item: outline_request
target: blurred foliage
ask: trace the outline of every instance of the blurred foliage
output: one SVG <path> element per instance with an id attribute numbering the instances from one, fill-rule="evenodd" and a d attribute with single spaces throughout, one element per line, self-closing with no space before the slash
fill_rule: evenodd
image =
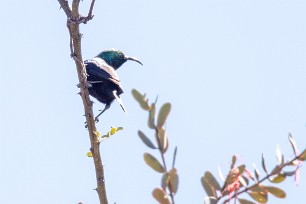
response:
<path id="1" fill-rule="evenodd" d="M 161 188 L 155 188 L 152 193 L 153 197 L 161 204 L 170 204 L 171 202 L 174 204 L 174 196 L 177 192 L 178 188 L 179 178 L 177 170 L 174 166 L 177 152 L 177 148 L 174 149 L 172 167 L 169 171 L 167 168 L 165 160 L 165 153 L 167 152 L 169 144 L 168 139 L 166 132 L 165 126 L 169 114 L 171 109 L 171 104 L 167 103 L 163 104 L 160 109 L 156 119 L 156 106 L 157 100 L 153 103 L 149 104 L 149 100 L 147 99 L 145 94 L 141 94 L 138 90 L 133 89 L 132 94 L 136 100 L 139 104 L 141 108 L 148 112 L 148 120 L 147 124 L 150 129 L 154 130 L 155 143 L 151 141 L 151 140 L 145 133 L 140 130 L 138 131 L 138 135 L 145 145 L 151 149 L 160 151 L 161 163 L 156 157 L 149 153 L 144 153 L 144 159 L 147 165 L 157 172 L 162 173 L 161 184 Z"/>
<path id="2" fill-rule="evenodd" d="M 297 145 L 290 132 L 288 138 L 295 157 L 286 160 L 278 144 L 276 148 L 276 153 L 277 163 L 273 169 L 268 172 L 263 154 L 262 156 L 261 165 L 265 175 L 261 176 L 259 171 L 255 165 L 253 165 L 254 173 L 250 172 L 247 168 L 245 164 L 241 164 L 237 165 L 237 157 L 233 155 L 229 170 L 225 177 L 219 168 L 219 175 L 223 183 L 221 186 L 211 172 L 207 171 L 201 179 L 202 185 L 207 195 L 204 200 L 204 204 L 229 203 L 233 199 L 235 203 L 245 204 L 268 203 L 268 194 L 278 198 L 286 198 L 286 192 L 279 188 L 271 185 L 283 182 L 288 177 L 294 176 L 295 183 L 299 182 L 299 171 L 302 162 L 306 160 L 306 149 L 300 153 L 297 148 Z M 174 197 L 178 189 L 179 179 L 175 165 L 177 146 L 174 150 L 172 168 L 169 170 L 167 169 L 164 157 L 168 149 L 169 143 L 165 128 L 165 125 L 171 109 L 171 104 L 167 103 L 163 104 L 160 109 L 156 119 L 156 106 L 157 100 L 153 103 L 149 104 L 149 100 L 146 98 L 146 94 L 142 94 L 133 88 L 132 94 L 143 110 L 148 111 L 148 127 L 154 130 L 156 143 L 153 143 L 149 137 L 139 129 L 138 133 L 139 137 L 146 146 L 154 150 L 159 150 L 162 162 L 149 153 L 144 153 L 144 159 L 148 166 L 157 172 L 162 173 L 161 186 L 153 190 L 152 194 L 158 203 L 163 204 L 174 204 Z M 242 195 L 248 195 L 252 200 L 239 197 Z M 286 167 L 295 168 L 289 172 Z M 270 182 L 270 185 L 264 185 L 263 182 Z"/>
<path id="3" fill-rule="evenodd" d="M 286 192 L 278 187 L 270 186 L 271 184 L 275 184 L 283 182 L 288 177 L 294 176 L 295 182 L 298 183 L 299 174 L 299 170 L 301 167 L 301 162 L 306 160 L 306 149 L 301 153 L 299 155 L 296 143 L 290 133 L 289 136 L 289 141 L 292 147 L 294 155 L 294 158 L 289 159 L 285 162 L 284 156 L 281 151 L 279 146 L 277 144 L 276 153 L 277 163 L 274 168 L 268 172 L 263 154 L 261 164 L 262 168 L 266 175 L 261 177 L 258 169 L 254 165 L 254 174 L 247 169 L 245 164 L 242 164 L 236 167 L 236 156 L 233 156 L 229 171 L 221 189 L 220 185 L 214 176 L 209 172 L 205 172 L 203 177 L 201 179 L 202 185 L 208 196 L 205 199 L 205 204 L 220 203 L 229 203 L 233 199 L 242 204 L 267 203 L 269 194 L 279 198 L 286 198 Z M 239 197 L 243 194 L 248 194 L 250 198 L 254 200 L 254 201 Z M 291 167 L 289 166 L 296 168 L 292 171 L 286 171 L 287 167 Z M 271 182 L 270 185 L 262 185 L 264 182 Z M 222 174 L 221 179 L 225 177 Z"/>

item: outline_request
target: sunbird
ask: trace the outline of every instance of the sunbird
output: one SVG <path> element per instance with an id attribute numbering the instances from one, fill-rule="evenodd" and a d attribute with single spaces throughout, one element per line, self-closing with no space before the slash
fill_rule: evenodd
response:
<path id="1" fill-rule="evenodd" d="M 116 72 L 116 70 L 129 60 L 137 62 L 142 65 L 143 65 L 139 60 L 133 57 L 126 56 L 122 51 L 115 49 L 110 49 L 101 52 L 95 57 L 93 59 L 87 60 L 84 62 L 86 69 L 89 94 L 100 102 L 105 104 L 105 108 L 95 117 L 95 120 L 98 121 L 99 116 L 104 113 L 108 109 L 109 109 L 113 101 L 116 99 L 120 105 L 124 112 L 126 112 L 125 108 L 120 97 L 123 91 L 119 78 Z"/>

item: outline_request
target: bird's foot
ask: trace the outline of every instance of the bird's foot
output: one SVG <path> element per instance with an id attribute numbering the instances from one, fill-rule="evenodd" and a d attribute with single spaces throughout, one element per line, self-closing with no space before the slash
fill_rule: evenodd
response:
<path id="1" fill-rule="evenodd" d="M 73 51 L 70 55 L 71 59 L 72 58 L 76 57 L 76 53 L 74 52 Z"/>
<path id="2" fill-rule="evenodd" d="M 87 82 L 86 86 L 88 87 L 86 88 L 91 88 L 92 86 L 92 84 L 88 82 Z"/>
<path id="3" fill-rule="evenodd" d="M 91 88 L 92 86 L 92 84 L 88 82 L 87 82 L 86 86 L 87 88 Z M 79 84 L 75 85 L 79 88 L 82 86 Z"/>
<path id="4" fill-rule="evenodd" d="M 95 122 L 98 123 L 99 122 L 99 118 L 97 117 L 95 117 Z"/>

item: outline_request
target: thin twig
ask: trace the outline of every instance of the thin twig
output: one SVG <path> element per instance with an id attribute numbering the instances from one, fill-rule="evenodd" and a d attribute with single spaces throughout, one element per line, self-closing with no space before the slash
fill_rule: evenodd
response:
<path id="1" fill-rule="evenodd" d="M 92 152 L 95 168 L 96 174 L 97 186 L 96 190 L 99 196 L 100 204 L 108 204 L 105 185 L 104 172 L 102 161 L 100 153 L 100 142 L 98 138 L 94 119 L 94 115 L 92 109 L 92 103 L 90 99 L 87 84 L 87 79 L 86 70 L 83 62 L 81 48 L 81 35 L 79 31 L 80 18 L 79 9 L 80 0 L 73 0 L 72 4 L 72 8 L 70 8 L 67 0 L 58 0 L 61 7 L 64 10 L 67 17 L 67 27 L 69 31 L 71 57 L 74 59 L 77 70 L 79 81 L 80 90 L 80 94 L 82 98 L 88 131 L 91 144 L 90 151 Z M 94 2 L 93 0 L 89 12 L 91 20 L 92 18 L 92 13 Z"/>
<path id="2" fill-rule="evenodd" d="M 95 15 L 92 15 L 94 5 L 95 1 L 96 0 L 92 0 L 91 4 L 87 18 L 87 21 L 91 20 L 94 16 Z"/>
<path id="3" fill-rule="evenodd" d="M 161 143 L 160 139 L 158 135 L 159 135 L 159 129 L 157 128 L 155 128 L 155 133 L 158 146 L 158 148 L 160 152 L 163 164 L 166 172 L 168 172 L 167 169 L 167 168 L 164 155 L 163 148 L 161 144 Z M 174 197 L 173 193 L 171 193 L 171 186 L 168 186 L 169 192 L 170 192 L 170 196 L 172 203 L 173 204 L 175 204 Z M 169 185 L 171 185 L 170 182 Z"/>

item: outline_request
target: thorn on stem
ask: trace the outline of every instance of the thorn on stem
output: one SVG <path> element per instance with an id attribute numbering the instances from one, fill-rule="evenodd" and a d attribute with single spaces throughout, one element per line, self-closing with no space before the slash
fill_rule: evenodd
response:
<path id="1" fill-rule="evenodd" d="M 72 52 L 74 53 L 71 53 L 70 57 L 73 58 L 77 57 L 76 54 L 77 53 Z"/>

